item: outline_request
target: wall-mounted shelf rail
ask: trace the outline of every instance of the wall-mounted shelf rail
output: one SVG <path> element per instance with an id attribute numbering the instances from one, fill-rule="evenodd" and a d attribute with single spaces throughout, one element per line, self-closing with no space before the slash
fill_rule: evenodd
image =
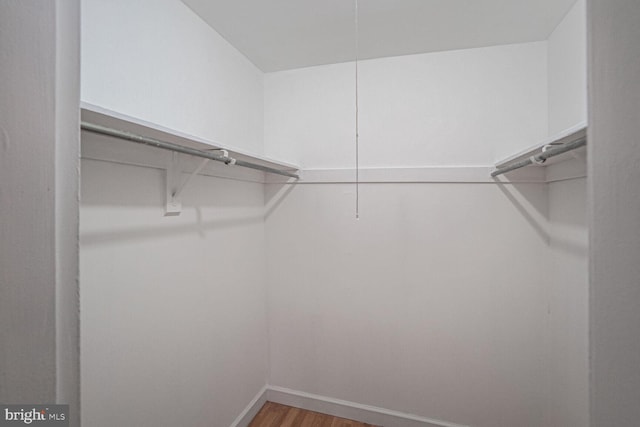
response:
<path id="1" fill-rule="evenodd" d="M 537 145 L 500 162 L 496 164 L 495 168 L 491 173 L 491 177 L 496 177 L 530 165 L 542 165 L 550 159 L 560 156 L 565 153 L 579 149 L 587 145 L 587 129 L 586 124 L 581 124 L 559 134 L 542 144 Z"/>
<path id="2" fill-rule="evenodd" d="M 215 151 L 205 151 L 183 146 L 169 142 L 139 135 L 83 121 L 81 124 L 81 129 L 87 131 L 117 138 L 162 149 L 203 158 L 220 162 L 230 165 L 235 165 L 293 178 L 299 178 L 297 173 L 281 170 L 247 161 L 237 159 L 228 155 L 228 151 L 219 149 L 215 149 Z"/>
<path id="3" fill-rule="evenodd" d="M 235 165 L 266 173 L 298 179 L 299 166 L 250 152 L 231 146 L 224 146 L 211 141 L 140 119 L 82 101 L 81 106 L 81 118 L 83 131 L 101 135 L 120 140 L 158 148 L 174 152 L 211 160 L 229 165 Z M 93 139 L 91 145 L 86 147 L 94 159 L 96 153 L 110 152 L 110 157 L 115 157 L 125 161 L 124 154 L 117 154 L 113 148 L 106 148 L 100 149 Z M 145 163 L 138 152 L 133 163 Z M 230 174 L 238 177 L 238 173 L 230 173 L 234 169 L 229 169 Z M 149 159 L 158 157 L 149 155 Z"/>

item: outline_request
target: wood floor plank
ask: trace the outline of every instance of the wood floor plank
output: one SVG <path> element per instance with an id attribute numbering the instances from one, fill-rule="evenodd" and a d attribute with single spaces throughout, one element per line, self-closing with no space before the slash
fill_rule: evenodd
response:
<path id="1" fill-rule="evenodd" d="M 266 415 L 270 410 L 272 406 L 272 403 L 267 401 L 253 419 L 249 425 L 249 427 L 258 427 L 262 425 L 266 416 Z"/>
<path id="2" fill-rule="evenodd" d="M 326 415 L 324 419 L 321 427 L 330 427 L 332 426 L 334 421 L 337 418 L 332 416 Z"/>
<path id="3" fill-rule="evenodd" d="M 302 421 L 304 417 L 304 411 L 299 408 L 292 408 L 287 412 L 287 416 L 284 419 L 280 425 L 280 427 L 292 427 L 299 426 Z"/>
<path id="4" fill-rule="evenodd" d="M 318 413 L 312 412 L 307 412 L 300 427 L 322 427 L 323 421 L 326 416 Z"/>
<path id="5" fill-rule="evenodd" d="M 376 427 L 371 425 L 351 420 L 334 417 L 330 415 L 305 410 L 271 402 L 266 402 L 250 424 L 249 427 Z"/>
<path id="6" fill-rule="evenodd" d="M 272 405 L 272 407 L 267 415 L 266 419 L 265 421 L 269 422 L 263 427 L 280 427 L 283 420 L 288 412 L 289 408 L 282 405 Z"/>

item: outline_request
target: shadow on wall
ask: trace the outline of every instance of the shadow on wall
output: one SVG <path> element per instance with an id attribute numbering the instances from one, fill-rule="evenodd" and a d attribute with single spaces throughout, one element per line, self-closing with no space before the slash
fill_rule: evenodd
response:
<path id="1" fill-rule="evenodd" d="M 296 184 L 292 183 L 290 179 L 289 182 L 285 182 L 269 185 L 265 185 L 265 211 L 264 218 L 268 219 L 294 188 Z"/>
<path id="2" fill-rule="evenodd" d="M 588 259 L 588 242 L 587 207 L 587 178 L 578 178 L 549 184 L 550 202 L 550 225 L 551 243 L 556 251 L 584 260 Z"/>
<path id="3" fill-rule="evenodd" d="M 157 239 L 178 235 L 192 234 L 196 234 L 205 239 L 207 231 L 225 228 L 230 228 L 262 223 L 264 218 L 262 214 L 250 216 L 237 216 L 225 218 L 219 218 L 207 221 L 202 221 L 202 214 L 201 209 L 195 208 L 197 220 L 196 223 L 185 223 L 173 225 L 166 225 L 150 227 L 135 227 L 111 230 L 92 232 L 84 232 L 80 237 L 80 243 L 85 246 L 92 245 L 97 245 L 117 241 L 135 241 Z"/>
<path id="4" fill-rule="evenodd" d="M 501 191 L 546 244 L 553 246 L 557 250 L 581 258 L 586 256 L 588 249 L 586 217 L 586 197 L 584 193 L 586 189 L 585 178 L 578 178 L 572 180 L 546 184 L 545 198 L 540 198 L 539 192 L 532 192 L 529 185 L 502 181 L 497 184 Z M 568 187 L 560 198 L 552 196 L 553 189 L 562 187 Z"/>
<path id="5" fill-rule="evenodd" d="M 550 244 L 549 217 L 549 212 L 547 191 L 542 198 L 539 191 L 532 191 L 531 184 L 521 184 L 501 181 L 497 177 L 495 180 L 498 187 L 501 191 L 526 220 L 546 245 Z M 274 183 L 265 187 L 265 219 L 268 219 L 294 188 L 296 184 L 290 181 Z"/>
<path id="6" fill-rule="evenodd" d="M 567 254 L 573 255 L 574 257 L 583 259 L 588 256 L 588 245 L 586 242 L 582 242 L 566 238 L 562 239 L 554 238 L 552 244 L 556 250 L 558 250 Z"/>
<path id="7" fill-rule="evenodd" d="M 189 184 L 182 196 L 183 210 L 180 216 L 164 217 L 165 197 L 165 170 L 84 159 L 82 163 L 81 232 L 80 240 L 82 245 L 97 245 L 117 241 L 142 241 L 191 234 L 206 238 L 208 232 L 261 224 L 264 220 L 264 193 L 262 184 L 198 175 Z M 91 212 L 95 212 L 100 215 L 96 218 Z"/>
<path id="8" fill-rule="evenodd" d="M 497 185 L 500 190 L 520 213 L 543 241 L 547 246 L 550 242 L 550 236 L 548 226 L 548 203 L 547 198 L 540 198 L 539 193 L 530 191 L 530 185 L 526 185 L 514 183 L 499 182 Z"/>
<path id="9" fill-rule="evenodd" d="M 133 206 L 164 207 L 165 201 L 166 170 L 159 167 L 125 164 L 112 161 L 95 160 L 83 158 L 81 165 L 81 205 L 86 206 L 90 205 L 103 206 Z M 182 193 L 183 204 L 207 207 L 263 207 L 262 183 L 200 174 L 194 177 Z M 183 181 L 196 168 L 197 160 L 186 159 L 183 168 Z M 164 163 L 169 163 L 170 153 L 163 153 Z M 153 149 L 144 146 L 145 153 L 153 153 Z M 211 165 L 212 171 L 218 165 Z"/>

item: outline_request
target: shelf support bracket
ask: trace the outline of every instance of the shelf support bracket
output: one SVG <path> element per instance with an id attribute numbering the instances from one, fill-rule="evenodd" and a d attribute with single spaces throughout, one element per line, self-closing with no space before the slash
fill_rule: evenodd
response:
<path id="1" fill-rule="evenodd" d="M 175 192 L 172 197 L 179 200 L 181 194 L 195 175 L 196 175 L 209 163 L 210 159 L 203 159 L 199 166 L 195 169 L 179 187 Z"/>
<path id="2" fill-rule="evenodd" d="M 203 159 L 199 165 L 185 180 L 181 182 L 182 169 L 180 163 L 177 153 L 174 153 L 167 169 L 166 202 L 165 216 L 176 216 L 180 214 L 182 209 L 181 196 L 182 193 L 194 176 L 201 172 L 201 171 L 210 161 L 210 159 Z"/>

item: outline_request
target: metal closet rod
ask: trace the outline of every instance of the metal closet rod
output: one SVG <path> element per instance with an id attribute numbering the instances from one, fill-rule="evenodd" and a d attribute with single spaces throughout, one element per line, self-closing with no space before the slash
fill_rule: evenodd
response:
<path id="1" fill-rule="evenodd" d="M 585 146 L 588 138 L 584 137 L 579 139 L 551 148 L 539 154 L 529 158 L 495 170 L 491 173 L 491 177 L 496 177 L 502 174 L 533 164 L 540 164 L 548 159 L 575 149 Z"/>
<path id="2" fill-rule="evenodd" d="M 299 178 L 298 174 L 269 167 L 233 158 L 219 154 L 187 147 L 153 138 L 137 135 L 132 133 L 114 129 L 92 123 L 81 121 L 81 129 L 87 131 L 117 138 L 166 150 L 177 152 L 220 162 L 258 170 L 269 173 L 295 178 Z"/>

